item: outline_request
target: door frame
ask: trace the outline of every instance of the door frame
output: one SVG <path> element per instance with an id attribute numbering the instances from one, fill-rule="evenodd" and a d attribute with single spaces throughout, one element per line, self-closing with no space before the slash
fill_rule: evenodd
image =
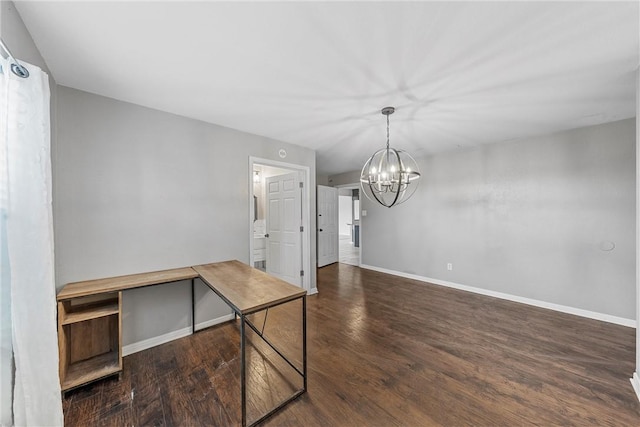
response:
<path id="1" fill-rule="evenodd" d="M 251 156 L 249 156 L 248 169 L 248 213 L 249 225 L 248 229 L 249 247 L 249 262 L 252 267 L 254 263 L 253 217 L 254 213 L 253 202 L 253 171 L 255 165 L 261 165 L 275 167 L 289 170 L 293 172 L 301 173 L 303 185 L 302 198 L 302 224 L 304 228 L 302 234 L 301 244 L 302 258 L 302 269 L 304 272 L 302 279 L 302 288 L 311 293 L 311 277 L 312 273 L 311 258 L 311 225 L 310 216 L 311 208 L 310 167 L 306 166 Z"/>
<path id="2" fill-rule="evenodd" d="M 363 191 L 361 185 L 358 183 L 350 183 L 346 184 L 336 185 L 335 188 L 342 189 L 359 189 L 360 198 L 359 227 L 359 266 L 363 265 L 362 264 L 363 236 L 363 226 L 362 205 L 362 201 Z M 339 234 L 338 237 L 339 240 Z"/>

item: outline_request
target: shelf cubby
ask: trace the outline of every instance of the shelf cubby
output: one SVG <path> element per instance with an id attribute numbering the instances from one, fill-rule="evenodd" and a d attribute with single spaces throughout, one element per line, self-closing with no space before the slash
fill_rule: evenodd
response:
<path id="1" fill-rule="evenodd" d="M 122 368 L 121 333 L 121 313 L 122 291 L 102 294 L 98 297 L 83 297 L 58 302 L 58 332 L 60 359 L 60 371 L 61 389 L 65 391 L 104 377 L 121 372 Z"/>

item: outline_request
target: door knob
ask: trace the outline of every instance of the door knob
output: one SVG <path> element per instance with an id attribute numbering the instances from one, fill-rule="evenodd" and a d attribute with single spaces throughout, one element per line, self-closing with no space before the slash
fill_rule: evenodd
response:
<path id="1" fill-rule="evenodd" d="M 265 234 L 265 238 L 269 238 L 269 234 L 267 234 L 269 233 Z"/>
<path id="2" fill-rule="evenodd" d="M 319 229 L 320 232 L 324 231 L 322 230 L 324 229 Z"/>

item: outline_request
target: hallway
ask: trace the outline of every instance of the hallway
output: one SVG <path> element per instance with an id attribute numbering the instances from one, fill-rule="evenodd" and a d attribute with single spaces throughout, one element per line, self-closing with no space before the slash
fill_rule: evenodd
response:
<path id="1" fill-rule="evenodd" d="M 339 240 L 339 262 L 345 264 L 356 266 L 360 266 L 360 248 L 354 246 L 351 240 L 350 236 L 340 235 Z"/>

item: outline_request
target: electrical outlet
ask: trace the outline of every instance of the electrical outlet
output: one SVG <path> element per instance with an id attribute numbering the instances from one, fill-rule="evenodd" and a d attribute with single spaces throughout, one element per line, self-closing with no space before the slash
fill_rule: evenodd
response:
<path id="1" fill-rule="evenodd" d="M 367 212 L 366 210 L 362 210 L 361 212 L 361 216 L 367 216 Z"/>
<path id="2" fill-rule="evenodd" d="M 453 266 L 452 263 L 447 263 L 447 269 L 448 271 L 452 271 L 453 270 Z"/>

